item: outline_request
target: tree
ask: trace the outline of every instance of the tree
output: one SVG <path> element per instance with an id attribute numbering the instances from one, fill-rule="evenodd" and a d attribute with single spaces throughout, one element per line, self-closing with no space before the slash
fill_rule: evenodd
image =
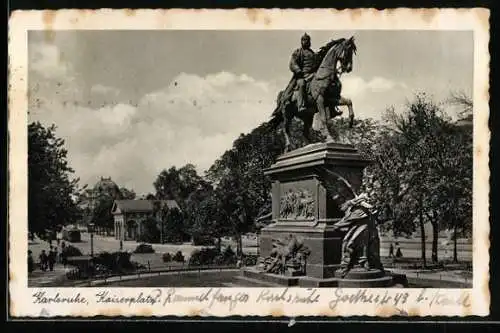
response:
<path id="1" fill-rule="evenodd" d="M 156 198 L 156 196 L 154 194 L 150 193 L 148 193 L 145 197 L 146 200 L 155 200 Z"/>
<path id="2" fill-rule="evenodd" d="M 463 118 L 468 118 L 466 117 L 472 116 L 473 110 L 473 102 L 472 98 L 462 91 L 453 91 L 455 92 L 451 92 L 449 97 L 447 101 L 450 105 L 458 106 L 461 109 L 459 113 L 459 116 Z"/>
<path id="3" fill-rule="evenodd" d="M 45 127 L 39 122 L 34 122 L 28 125 L 28 231 L 36 233 L 42 233 L 47 229 L 53 229 L 58 225 L 72 224 L 81 219 L 82 213 L 76 203 L 78 179 L 70 179 L 73 172 L 67 161 L 67 151 L 64 147 L 64 140 L 56 136 L 56 125 Z"/>
<path id="4" fill-rule="evenodd" d="M 164 213 L 162 213 L 163 220 L 161 221 L 163 238 L 163 242 L 171 243 L 175 243 L 184 241 L 186 237 L 186 229 L 184 225 L 184 219 L 181 211 L 175 208 L 173 209 L 169 209 L 165 206 L 163 207 Z"/>
<path id="5" fill-rule="evenodd" d="M 450 226 L 453 230 L 453 239 L 454 243 L 453 258 L 454 262 L 458 262 L 457 240 L 459 236 L 459 232 L 465 235 L 471 231 L 472 227 L 472 178 L 473 158 L 472 153 L 473 149 L 472 120 L 473 102 L 471 98 L 462 92 L 456 92 L 451 94 L 448 102 L 461 108 L 459 114 L 463 120 L 469 120 L 469 122 L 461 123 L 457 123 L 449 138 L 450 144 L 449 154 L 452 158 L 448 158 L 449 169 L 453 171 L 454 177 L 452 182 L 448 182 L 448 198 L 450 198 L 450 202 L 445 213 Z"/>
<path id="6" fill-rule="evenodd" d="M 112 214 L 112 207 L 115 199 L 110 196 L 104 196 L 99 198 L 94 208 L 92 215 L 91 221 L 100 229 L 104 229 L 108 230 L 113 229 L 114 225 L 114 218 Z"/>
<path id="7" fill-rule="evenodd" d="M 329 126 L 335 134 L 335 140 L 352 144 L 359 150 L 362 155 L 369 158 L 373 158 L 373 153 L 374 147 L 378 144 L 377 137 L 384 129 L 383 125 L 380 122 L 370 118 L 364 119 L 355 119 L 351 129 L 349 125 L 350 119 L 343 117 L 339 118 L 335 118 L 330 122 Z"/>
<path id="8" fill-rule="evenodd" d="M 224 226 L 219 225 L 219 229 L 223 230 L 235 238 L 237 242 L 237 250 L 238 254 L 242 253 L 241 235 L 255 229 L 255 220 L 261 209 L 269 199 L 270 181 L 264 174 L 264 170 L 269 167 L 283 150 L 284 145 L 279 137 L 264 124 L 255 129 L 249 134 L 241 135 L 234 141 L 231 149 L 226 151 L 212 166 L 207 172 L 207 176 L 214 186 L 217 200 L 216 204 L 219 220 L 226 222 Z"/>
<path id="9" fill-rule="evenodd" d="M 432 243 L 432 261 L 437 263 L 438 257 L 437 247 L 439 230 L 442 226 L 440 224 L 442 213 L 439 208 L 442 203 L 443 197 L 439 185 L 440 171 L 443 167 L 447 145 L 445 138 L 451 127 L 444 117 L 440 108 L 425 94 L 417 94 L 412 102 L 408 104 L 406 110 L 398 114 L 393 111 L 388 115 L 400 137 L 398 149 L 404 163 L 405 172 L 400 176 L 405 180 L 408 190 L 404 202 L 414 206 L 418 218 L 422 240 L 423 251 L 425 251 L 424 223 L 428 220 L 431 224 L 433 232 Z"/>
<path id="10" fill-rule="evenodd" d="M 224 228 L 230 235 L 234 237 L 237 242 L 237 254 L 242 255 L 242 241 L 241 236 L 245 233 L 253 230 L 256 212 L 254 212 L 255 206 L 252 200 L 252 193 L 245 187 L 244 178 L 241 174 L 232 172 L 222 180 L 217 188 L 217 206 L 221 213 L 227 223 Z"/>
<path id="11" fill-rule="evenodd" d="M 125 200 L 132 200 L 136 198 L 136 193 L 132 190 L 130 190 L 124 187 L 120 188 L 120 199 Z"/>
<path id="12" fill-rule="evenodd" d="M 228 227 L 227 219 L 220 207 L 220 200 L 216 196 L 218 195 L 214 190 L 211 196 L 206 197 L 198 203 L 196 208 L 192 215 L 193 220 L 190 229 L 191 234 L 195 245 L 212 245 L 213 240 L 217 238 L 217 247 L 220 253 L 221 247 L 221 237 L 228 233 L 227 227 Z"/>
<path id="13" fill-rule="evenodd" d="M 160 242 L 160 232 L 157 219 L 153 217 L 148 217 L 143 223 L 144 228 L 140 238 L 140 241 L 148 243 L 156 243 Z"/>
<path id="14" fill-rule="evenodd" d="M 154 183 L 156 193 L 152 199 L 161 200 L 175 200 L 180 207 L 180 215 L 183 219 L 182 223 L 178 223 L 172 226 L 172 231 L 176 234 L 175 239 L 181 238 L 184 239 L 188 233 L 194 219 L 191 215 L 195 214 L 195 207 L 200 201 L 199 194 L 211 185 L 197 174 L 195 167 L 190 163 L 178 169 L 174 166 L 167 170 L 163 170 L 158 176 Z M 163 215 L 162 221 L 167 224 L 167 210 Z M 176 230 L 182 226 L 182 235 Z M 167 235 L 165 230 L 161 228 L 162 234 Z M 168 227 L 165 223 L 162 228 Z M 178 217 L 174 215 L 176 219 Z"/>
<path id="15" fill-rule="evenodd" d="M 386 113 L 388 128 L 374 148 L 376 164 L 368 169 L 371 178 L 370 187 L 379 203 L 382 207 L 385 201 L 391 203 L 383 210 L 394 222 L 392 228 L 396 231 L 412 231 L 414 221 L 419 226 L 421 235 L 422 261 L 426 266 L 425 235 L 424 224 L 428 221 L 432 226 L 432 262 L 438 262 L 438 238 L 440 230 L 451 225 L 459 226 L 459 221 L 464 221 L 463 215 L 467 209 L 466 202 L 471 202 L 467 194 L 471 189 L 469 174 L 472 170 L 471 157 L 471 150 L 465 141 L 458 141 L 456 128 L 437 105 L 426 94 L 418 94 L 402 113 L 390 108 Z"/>
<path id="16" fill-rule="evenodd" d="M 396 235 L 412 233 L 415 229 L 414 222 L 417 216 L 415 213 L 415 200 L 407 201 L 410 188 L 408 181 L 409 176 L 403 175 L 406 171 L 405 164 L 399 150 L 400 140 L 398 135 L 389 131 L 382 131 L 372 138 L 377 142 L 372 145 L 371 157 L 374 162 L 365 169 L 364 178 L 362 188 L 374 202 L 375 206 L 379 208 L 379 220 L 382 221 L 381 228 L 387 230 L 392 230 Z"/>
<path id="17" fill-rule="evenodd" d="M 167 170 L 163 170 L 158 176 L 154 183 L 156 193 L 155 197 L 158 199 L 171 200 L 176 200 L 184 212 L 186 202 L 185 202 L 191 193 L 195 191 L 203 180 L 197 173 L 194 165 L 190 164 L 186 164 L 186 165 L 178 169 L 176 167 L 172 167 Z"/>
<path id="18" fill-rule="evenodd" d="M 86 184 L 77 190 L 76 199 L 75 201 L 80 210 L 82 214 L 82 222 L 85 224 L 90 222 L 90 219 L 93 213 L 93 210 L 90 203 L 91 203 L 92 197 L 92 189 L 88 188 L 88 184 Z"/>
<path id="19" fill-rule="evenodd" d="M 216 193 L 212 185 L 205 181 L 203 181 L 195 191 L 191 193 L 186 202 L 187 211 L 186 220 L 187 228 L 195 244 L 212 244 L 212 240 L 217 238 L 219 249 L 221 242 L 221 238 L 223 235 L 222 225 L 223 225 L 221 216 L 219 216 L 217 204 Z"/>

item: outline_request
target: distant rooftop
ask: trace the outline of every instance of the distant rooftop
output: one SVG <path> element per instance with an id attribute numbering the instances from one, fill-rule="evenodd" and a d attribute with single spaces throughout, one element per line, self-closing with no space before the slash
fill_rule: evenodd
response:
<path id="1" fill-rule="evenodd" d="M 112 211 L 114 212 L 118 208 L 122 212 L 152 212 L 154 208 L 154 203 L 158 202 L 161 204 L 165 205 L 170 209 L 175 209 L 175 208 L 180 210 L 180 208 L 175 200 L 115 200 L 113 206 Z"/>

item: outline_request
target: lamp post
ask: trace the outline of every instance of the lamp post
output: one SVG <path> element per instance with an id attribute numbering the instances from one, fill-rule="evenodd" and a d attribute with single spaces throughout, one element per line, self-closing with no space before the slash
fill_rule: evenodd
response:
<path id="1" fill-rule="evenodd" d="M 160 244 L 163 244 L 163 221 L 164 220 L 160 219 Z"/>
<path id="2" fill-rule="evenodd" d="M 88 230 L 90 234 L 91 253 L 91 257 L 95 256 L 94 255 L 93 243 L 94 229 L 94 225 L 93 223 L 89 223 L 88 226 Z"/>

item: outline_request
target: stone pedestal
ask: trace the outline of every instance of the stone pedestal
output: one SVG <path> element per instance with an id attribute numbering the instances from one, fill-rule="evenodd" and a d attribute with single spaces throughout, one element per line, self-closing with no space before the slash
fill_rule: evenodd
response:
<path id="1" fill-rule="evenodd" d="M 362 179 L 363 170 L 368 163 L 352 145 L 333 143 L 319 143 L 306 146 L 280 156 L 275 163 L 264 172 L 272 179 L 272 215 L 273 223 L 261 230 L 259 249 L 262 257 L 268 256 L 272 249 L 273 239 L 283 239 L 292 234 L 304 242 L 311 252 L 306 263 L 306 276 L 315 280 L 319 280 L 335 278 L 335 271 L 339 268 L 341 257 L 341 248 L 343 233 L 335 230 L 332 225 L 344 216 L 339 206 L 345 201 L 354 197 L 353 191 L 358 192 Z"/>

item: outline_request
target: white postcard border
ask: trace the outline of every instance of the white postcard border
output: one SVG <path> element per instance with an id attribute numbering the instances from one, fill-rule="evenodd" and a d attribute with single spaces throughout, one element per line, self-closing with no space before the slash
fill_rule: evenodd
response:
<path id="1" fill-rule="evenodd" d="M 355 315 L 388 316 L 394 315 L 425 316 L 429 315 L 456 316 L 473 315 L 484 316 L 489 314 L 489 172 L 488 161 L 490 132 L 488 128 L 489 106 L 489 11 L 485 9 L 401 9 L 379 11 L 375 9 L 327 10 L 310 9 L 302 10 L 266 10 L 250 9 L 226 10 L 109 10 L 16 11 L 12 14 L 9 24 L 9 105 L 8 115 L 9 163 L 9 294 L 10 316 L 76 316 L 115 315 L 156 316 L 174 315 L 179 316 L 209 315 L 218 316 L 241 315 L 290 316 L 348 316 Z M 371 296 L 379 295 L 379 301 L 352 304 L 339 302 L 334 308 L 330 305 L 340 296 L 364 291 L 357 289 L 333 289 L 323 288 L 314 290 L 274 288 L 198 288 L 160 289 L 162 301 L 153 305 L 96 303 L 96 293 L 105 290 L 122 296 L 137 297 L 139 293 L 153 297 L 158 290 L 154 288 L 27 288 L 27 165 L 27 30 L 45 30 L 49 39 L 53 30 L 93 30 L 97 29 L 156 30 L 160 29 L 197 30 L 211 29 L 242 30 L 280 29 L 301 30 L 365 30 L 369 29 L 412 30 L 468 30 L 474 32 L 474 84 L 473 97 L 474 105 L 473 266 L 473 289 L 365 289 Z M 308 304 L 281 302 L 257 302 L 259 295 L 268 291 L 277 294 L 294 295 L 298 292 L 304 297 L 314 291 L 314 296 L 319 295 L 319 301 Z M 43 292 L 50 297 L 79 297 L 87 299 L 85 303 L 71 303 L 34 304 L 35 292 Z M 213 301 L 168 303 L 166 299 L 171 292 L 188 297 L 210 293 Z M 456 303 L 445 305 L 430 304 L 430 300 L 417 302 L 419 295 L 436 299 L 436 293 Z M 384 296 L 408 295 L 405 304 L 379 303 Z M 217 302 L 216 293 L 225 296 Z M 245 303 L 237 297 L 248 298 Z M 464 306 L 466 298 L 471 306 Z"/>

